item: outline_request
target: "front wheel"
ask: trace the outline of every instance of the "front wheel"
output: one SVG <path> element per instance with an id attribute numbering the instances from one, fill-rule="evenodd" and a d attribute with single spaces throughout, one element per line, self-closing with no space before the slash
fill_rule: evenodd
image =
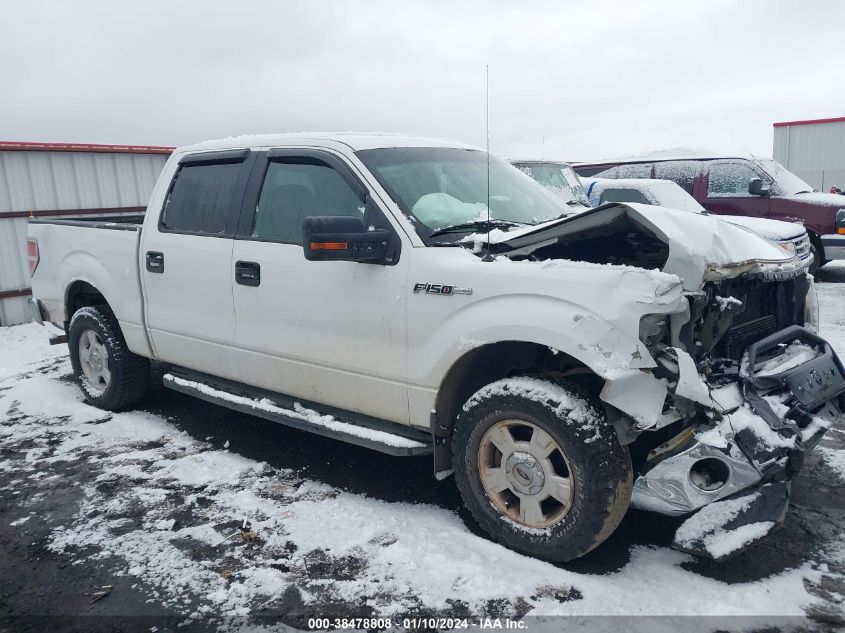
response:
<path id="1" fill-rule="evenodd" d="M 68 344 L 74 375 L 88 402 L 101 409 L 116 410 L 128 407 L 140 401 L 147 391 L 150 369 L 148 360 L 131 352 L 128 348 L 116 319 L 108 306 L 82 308 L 73 314 L 68 329 Z"/>
<path id="2" fill-rule="evenodd" d="M 482 529 L 497 541 L 519 552 L 552 561 L 568 561 L 585 554 L 603 542 L 619 525 L 629 505 L 633 479 L 629 453 L 620 443 L 613 427 L 607 420 L 600 403 L 568 382 L 559 384 L 535 378 L 512 378 L 498 381 L 481 389 L 468 400 L 457 419 L 453 442 L 453 456 L 456 482 L 465 504 Z"/>

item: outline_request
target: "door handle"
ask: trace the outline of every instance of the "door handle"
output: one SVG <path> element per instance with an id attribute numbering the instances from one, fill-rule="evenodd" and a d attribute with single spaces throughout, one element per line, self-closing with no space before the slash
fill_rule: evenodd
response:
<path id="1" fill-rule="evenodd" d="M 164 273 L 164 254 L 161 252 L 148 251 L 146 254 L 146 271 L 153 273 Z"/>
<path id="2" fill-rule="evenodd" d="M 237 261 L 235 268 L 235 277 L 238 284 L 255 287 L 260 285 L 260 264 L 256 262 L 246 261 Z"/>

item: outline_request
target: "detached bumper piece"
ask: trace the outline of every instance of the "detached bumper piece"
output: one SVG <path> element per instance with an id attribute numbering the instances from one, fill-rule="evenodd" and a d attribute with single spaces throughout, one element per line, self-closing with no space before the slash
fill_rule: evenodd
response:
<path id="1" fill-rule="evenodd" d="M 788 508 L 790 488 L 790 482 L 765 483 L 758 491 L 713 503 L 700 510 L 685 521 L 677 531 L 673 543 L 674 548 L 701 557 L 720 560 L 762 539 L 784 519 Z"/>
<path id="2" fill-rule="evenodd" d="M 707 414 L 714 422 L 686 430 L 649 455 L 650 468 L 635 481 L 632 504 L 636 507 L 669 515 L 692 514 L 677 532 L 673 546 L 691 553 L 714 558 L 722 558 L 760 539 L 782 520 L 788 506 L 790 480 L 802 467 L 806 452 L 816 445 L 828 429 L 843 418 L 842 406 L 845 392 L 845 370 L 836 354 L 824 339 L 802 327 L 791 326 L 749 345 L 740 364 L 738 382 L 729 385 L 736 397 L 732 408 Z M 725 395 L 723 386 L 719 398 Z"/>

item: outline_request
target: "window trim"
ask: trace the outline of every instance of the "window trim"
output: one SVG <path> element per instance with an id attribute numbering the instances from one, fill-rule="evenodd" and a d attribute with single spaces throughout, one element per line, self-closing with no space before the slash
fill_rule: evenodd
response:
<path id="1" fill-rule="evenodd" d="M 251 170 L 256 158 L 255 152 L 245 149 L 195 153 L 180 157 L 177 168 L 172 176 L 160 210 L 157 225 L 159 233 L 231 239 L 235 236 L 237 227 L 237 220 Z M 226 216 L 224 232 L 220 233 L 213 233 L 198 231 L 189 231 L 167 228 L 165 224 L 165 212 L 171 193 L 182 170 L 185 166 L 204 166 L 218 164 L 241 164 L 240 169 L 234 185 Z"/>
<path id="2" fill-rule="evenodd" d="M 328 152 L 307 148 L 276 148 L 261 153 L 256 158 L 240 210 L 237 229 L 234 239 L 249 241 L 285 244 L 302 248 L 302 243 L 290 242 L 274 238 L 260 237 L 252 235 L 256 210 L 270 164 L 277 158 L 300 158 L 316 160 L 335 170 L 361 199 L 361 204 L 365 206 L 367 198 L 374 199 L 366 186 L 340 158 Z M 369 208 L 364 217 L 365 223 L 370 221 Z"/>

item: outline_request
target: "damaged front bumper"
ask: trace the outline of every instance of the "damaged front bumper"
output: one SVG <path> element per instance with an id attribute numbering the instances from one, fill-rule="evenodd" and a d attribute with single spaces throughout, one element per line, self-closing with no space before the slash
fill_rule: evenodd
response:
<path id="1" fill-rule="evenodd" d="M 805 328 L 793 325 L 750 345 L 743 358 L 736 383 L 716 389 L 707 384 L 707 393 L 696 396 L 697 401 L 706 406 L 708 422 L 687 429 L 650 453 L 645 472 L 635 480 L 632 501 L 633 507 L 669 515 L 695 514 L 676 533 L 675 546 L 688 552 L 719 558 L 736 550 L 725 546 L 727 542 L 741 547 L 757 540 L 783 519 L 788 505 L 790 479 L 803 465 L 804 456 L 842 416 L 845 371 L 838 357 L 826 341 Z"/>

